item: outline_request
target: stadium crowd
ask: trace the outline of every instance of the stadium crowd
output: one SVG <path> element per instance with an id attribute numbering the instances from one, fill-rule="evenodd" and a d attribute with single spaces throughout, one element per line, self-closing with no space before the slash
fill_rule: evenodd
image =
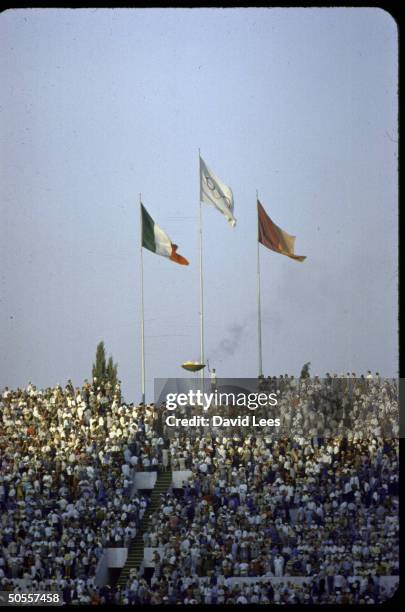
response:
<path id="1" fill-rule="evenodd" d="M 95 380 L 92 385 L 86 381 L 82 389 L 74 389 L 70 381 L 64 389 L 58 386 L 41 391 L 31 384 L 24 389 L 10 390 L 6 388 L 2 394 L 0 409 L 0 506 L 1 513 L 0 534 L 2 549 L 0 559 L 0 579 L 7 583 L 16 579 L 27 579 L 39 584 L 56 585 L 61 580 L 65 587 L 92 584 L 97 564 L 105 546 L 127 546 L 135 535 L 148 502 L 148 498 L 133 491 L 133 472 L 138 469 L 147 470 L 160 462 L 163 440 L 157 437 L 153 427 L 154 411 L 147 407 L 138 407 L 136 411 L 121 402 L 119 385 L 114 389 Z"/>
<path id="2" fill-rule="evenodd" d="M 277 580 L 269 578 L 263 581 L 256 580 L 248 583 L 234 582 L 220 575 L 217 580 L 197 580 L 191 576 L 186 576 L 177 581 L 168 581 L 166 585 L 152 579 L 152 586 L 145 579 L 134 576 L 126 588 L 107 595 L 107 600 L 124 605 L 151 605 L 198 604 L 205 605 L 250 604 L 373 604 L 385 601 L 393 595 L 396 587 L 381 585 L 378 577 L 348 577 L 338 576 L 334 578 L 335 584 L 331 586 L 326 575 L 312 576 L 297 582 L 292 579 Z"/>
<path id="3" fill-rule="evenodd" d="M 66 602 L 82 604 L 265 603 L 378 603 L 391 595 L 382 577 L 398 575 L 398 392 L 395 381 L 368 374 L 365 378 L 347 374 L 343 380 L 335 377 L 295 379 L 287 376 L 259 380 L 261 389 L 280 391 L 279 400 L 271 415 L 281 416 L 283 426 L 277 436 L 272 429 L 180 429 L 168 432 L 164 424 L 165 406 L 124 404 L 120 390 L 95 379 L 75 389 L 71 383 L 40 391 L 31 383 L 25 389 L 3 390 L 0 405 L 0 497 L 1 521 L 0 590 L 14 589 L 22 577 L 41 590 L 60 590 Z M 104 547 L 129 545 L 137 532 L 149 498 L 133 489 L 133 473 L 167 467 L 170 459 L 171 469 L 191 470 L 191 475 L 180 489 L 170 489 L 162 498 L 162 505 L 152 516 L 144 536 L 144 545 L 155 549 L 153 576 L 133 571 L 124 587 L 96 586 L 94 575 Z"/>

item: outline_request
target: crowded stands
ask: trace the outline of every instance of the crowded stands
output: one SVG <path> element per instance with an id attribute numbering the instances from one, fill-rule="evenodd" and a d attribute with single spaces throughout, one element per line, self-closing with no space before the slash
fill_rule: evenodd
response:
<path id="1" fill-rule="evenodd" d="M 25 389 L 3 390 L 0 405 L 0 495 L 1 523 L 0 590 L 14 590 L 29 585 L 41 591 L 60 591 L 68 604 L 115 604 L 379 603 L 392 595 L 399 572 L 398 536 L 398 393 L 396 381 L 373 375 L 357 378 L 349 373 L 343 377 L 295 379 L 287 376 L 259 380 L 260 388 L 281 392 L 273 414 L 281 417 L 284 426 L 276 436 L 273 430 L 185 428 L 169 432 L 164 420 L 165 406 L 125 404 L 119 387 L 95 380 L 75 389 L 72 384 L 40 390 L 30 383 Z M 150 499 L 134 487 L 135 472 L 165 470 L 169 465 L 172 470 L 190 470 L 181 487 L 171 489 L 162 497 L 160 508 L 152 515 L 143 537 L 145 546 L 154 549 L 153 573 L 133 570 L 125 586 L 97 585 L 96 569 L 105 547 L 128 547 L 136 535 Z"/>

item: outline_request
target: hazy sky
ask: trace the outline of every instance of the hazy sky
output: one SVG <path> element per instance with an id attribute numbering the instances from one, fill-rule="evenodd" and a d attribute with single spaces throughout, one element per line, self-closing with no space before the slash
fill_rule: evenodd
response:
<path id="1" fill-rule="evenodd" d="M 302 264 L 261 247 L 264 374 L 299 373 L 304 362 L 311 361 L 313 373 L 378 370 L 383 375 L 397 375 L 397 26 L 389 14 L 377 8 L 253 9 L 43 9 L 9 10 L 0 15 L 1 207 L 0 386 L 64 384 L 70 376 L 77 386 L 90 375 L 97 342 L 102 339 L 118 364 L 125 397 L 132 401 L 140 398 L 139 191 L 150 214 L 179 246 L 179 252 L 191 261 L 188 268 L 144 251 L 147 399 L 152 399 L 154 377 L 182 376 L 181 362 L 199 358 L 199 322 L 198 213 L 199 203 L 198 146 L 207 164 L 233 189 L 237 224 L 233 229 L 219 212 L 203 204 L 206 355 L 220 376 L 257 376 L 256 259 L 256 190 L 271 219 L 296 238 L 296 253 L 308 256 Z"/>

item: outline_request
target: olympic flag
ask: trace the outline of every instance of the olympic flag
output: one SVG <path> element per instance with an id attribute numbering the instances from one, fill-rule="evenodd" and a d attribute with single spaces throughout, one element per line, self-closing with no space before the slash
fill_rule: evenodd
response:
<path id="1" fill-rule="evenodd" d="M 236 220 L 233 215 L 234 206 L 232 190 L 226 185 L 209 169 L 200 155 L 200 201 L 212 205 L 224 215 L 232 227 L 236 225 Z"/>

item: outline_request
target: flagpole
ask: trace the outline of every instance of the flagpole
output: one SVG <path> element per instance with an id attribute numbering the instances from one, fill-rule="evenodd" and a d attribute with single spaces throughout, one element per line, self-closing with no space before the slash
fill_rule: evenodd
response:
<path id="1" fill-rule="evenodd" d="M 259 376 L 263 376 L 262 359 L 262 340 L 261 317 L 261 296 L 260 273 L 260 265 L 259 232 L 259 220 L 257 217 L 257 293 L 258 315 L 258 347 L 259 369 Z M 258 203 L 258 192 L 256 189 L 256 197 Z M 257 202 L 256 205 L 257 208 Z"/>
<path id="2" fill-rule="evenodd" d="M 145 363 L 144 330 L 144 292 L 143 269 L 143 258 L 142 235 L 143 229 L 142 212 L 141 203 L 142 205 L 141 194 L 139 194 L 140 212 L 140 267 L 141 289 L 141 383 L 142 403 L 145 403 Z"/>
<path id="3" fill-rule="evenodd" d="M 200 279 L 200 363 L 204 365 L 204 311 L 203 288 L 203 249 L 202 226 L 202 213 L 201 194 L 199 194 L 199 224 L 200 250 L 199 257 Z M 202 368 L 200 373 L 202 388 L 201 390 L 204 391 L 204 368 Z M 199 185 L 201 180 L 200 175 L 201 171 L 200 166 L 200 149 L 198 149 L 199 161 Z"/>

